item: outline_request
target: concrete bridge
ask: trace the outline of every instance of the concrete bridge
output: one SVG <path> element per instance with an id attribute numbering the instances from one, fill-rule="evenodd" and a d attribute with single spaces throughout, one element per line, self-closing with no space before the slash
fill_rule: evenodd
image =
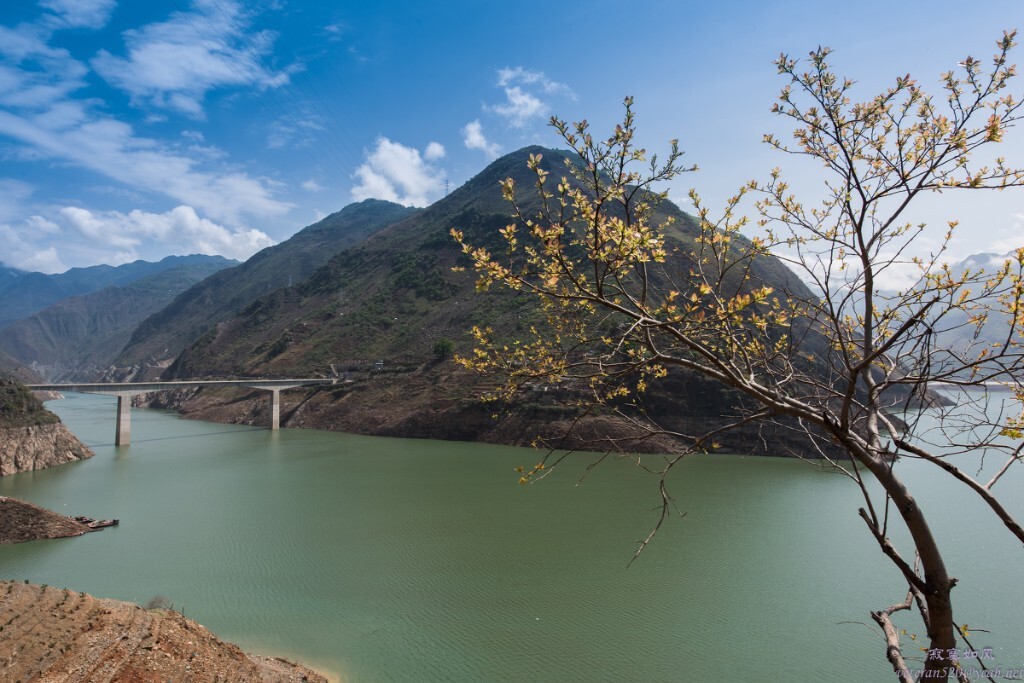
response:
<path id="1" fill-rule="evenodd" d="M 242 386 L 271 392 L 270 419 L 270 429 L 275 430 L 279 429 L 280 413 L 280 392 L 284 390 L 311 385 L 333 384 L 337 381 L 333 379 L 263 379 L 259 380 L 210 380 L 122 383 L 30 384 L 25 386 L 34 391 L 64 391 L 118 396 L 115 444 L 119 446 L 130 444 L 130 415 L 131 397 L 141 394 L 185 388 Z"/>

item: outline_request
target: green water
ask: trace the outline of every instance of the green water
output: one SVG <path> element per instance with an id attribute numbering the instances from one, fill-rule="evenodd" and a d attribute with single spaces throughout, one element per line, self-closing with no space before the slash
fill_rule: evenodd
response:
<path id="1" fill-rule="evenodd" d="M 297 430 L 272 431 L 184 420 L 162 411 L 134 410 L 132 446 L 113 447 L 114 402 L 106 397 L 73 395 L 48 404 L 97 454 L 88 461 L 0 479 L 0 494 L 21 498 L 63 513 L 121 518 L 121 526 L 83 537 L 0 547 L 0 577 L 27 580 L 143 603 L 160 594 L 220 636 L 251 651 L 294 658 L 351 681 L 804 681 L 884 681 L 893 679 L 869 611 L 902 600 L 905 589 L 857 517 L 858 494 L 848 480 L 797 461 L 731 456 L 695 456 L 676 469 L 670 483 L 685 518 L 671 520 L 637 562 L 626 568 L 636 544 L 656 522 L 657 480 L 627 462 L 608 462 L 578 482 L 590 459 L 580 455 L 537 485 L 519 486 L 513 468 L 537 458 L 530 450 L 472 444 L 377 438 Z M 955 592 L 958 620 L 992 632 L 974 634 L 973 645 L 993 647 L 998 666 L 1024 666 L 1024 550 L 969 497 L 953 495 L 940 474 L 915 463 L 902 463 L 925 508 L 943 525 L 940 534 L 953 571 L 963 581 Z M 1023 478 L 1018 473 L 999 485 L 1017 515 L 1024 516 Z M 922 633 L 917 621 L 904 617 L 908 631 Z"/>

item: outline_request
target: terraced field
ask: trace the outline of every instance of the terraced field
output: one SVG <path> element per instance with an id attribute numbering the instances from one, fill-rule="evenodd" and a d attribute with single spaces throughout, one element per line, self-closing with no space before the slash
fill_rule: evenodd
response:
<path id="1" fill-rule="evenodd" d="M 236 646 L 222 641 L 205 628 L 171 610 L 147 609 L 125 602 L 94 598 L 90 595 L 65 589 L 5 581 L 0 583 L 0 680 L 12 682 L 45 681 L 49 683 L 140 683 L 237 681 L 241 682 L 326 683 L 328 679 L 307 669 L 283 660 L 248 655 Z"/>

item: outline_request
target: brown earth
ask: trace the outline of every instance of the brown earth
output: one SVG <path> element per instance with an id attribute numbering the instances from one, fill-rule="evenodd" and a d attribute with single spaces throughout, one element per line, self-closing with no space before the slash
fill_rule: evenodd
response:
<path id="1" fill-rule="evenodd" d="M 559 440 L 569 428 L 572 412 L 562 406 L 526 401 L 510 412 L 481 401 L 479 396 L 487 387 L 476 386 L 476 396 L 468 397 L 466 372 L 459 370 L 441 371 L 429 364 L 407 370 L 373 373 L 358 373 L 337 385 L 315 389 L 296 389 L 281 393 L 280 420 L 281 427 L 313 429 L 366 435 L 478 442 L 528 447 L 540 439 Z M 269 425 L 269 402 L 267 392 L 240 388 L 202 388 L 158 393 L 137 397 L 137 404 L 173 410 L 189 418 L 225 423 L 264 426 Z M 609 438 L 624 439 L 638 436 L 639 432 L 614 415 L 586 417 L 576 426 L 570 439 L 559 441 L 560 447 L 593 450 L 603 449 Z M 636 452 L 670 453 L 681 447 L 665 437 L 631 442 Z"/>
<path id="2" fill-rule="evenodd" d="M 147 609 L 125 602 L 98 598 L 66 589 L 3 581 L 0 585 L 0 680 L 53 683 L 301 683 L 328 683 L 324 676 L 286 660 L 249 655 L 236 646 L 222 641 L 204 627 L 171 610 Z"/>
<path id="3" fill-rule="evenodd" d="M 89 527 L 73 519 L 20 500 L 0 496 L 0 544 L 13 543 L 44 539 L 60 538 L 81 535 L 90 531 Z"/>
<path id="4" fill-rule="evenodd" d="M 581 416 L 574 406 L 572 389 L 561 385 L 537 386 L 524 392 L 513 407 L 482 402 L 481 395 L 493 388 L 448 360 L 376 372 L 349 373 L 348 378 L 333 386 L 292 390 L 281 393 L 280 420 L 281 427 L 314 429 L 366 435 L 477 442 L 527 447 L 538 443 L 560 449 L 670 454 L 682 452 L 688 443 L 682 439 L 648 433 L 625 419 L 607 412 Z M 137 397 L 141 405 L 174 410 L 186 417 L 216 422 L 260 426 L 269 425 L 269 402 L 267 392 L 239 388 L 178 390 Z M 818 458 L 806 439 L 792 429 L 769 424 L 749 425 L 718 436 L 719 452 Z M 729 422 L 716 414 L 681 414 L 668 409 L 659 416 L 664 425 L 679 432 L 699 434 Z M 719 397 L 697 393 L 698 398 L 714 408 Z"/>

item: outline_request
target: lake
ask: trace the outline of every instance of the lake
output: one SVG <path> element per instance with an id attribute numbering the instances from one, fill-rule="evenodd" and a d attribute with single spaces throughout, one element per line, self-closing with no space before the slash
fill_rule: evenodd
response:
<path id="1" fill-rule="evenodd" d="M 627 566 L 637 545 L 657 521 L 657 479 L 627 461 L 608 461 L 582 478 L 592 457 L 576 454 L 539 483 L 520 487 L 514 467 L 538 461 L 536 451 L 491 445 L 382 438 L 300 430 L 269 430 L 186 420 L 165 411 L 133 409 L 132 445 L 113 447 L 115 399 L 75 394 L 46 405 L 97 453 L 92 460 L 0 479 L 0 495 L 14 496 L 65 514 L 121 519 L 120 526 L 82 537 L 0 547 L 0 577 L 42 583 L 145 604 L 158 594 L 223 638 L 255 652 L 295 659 L 348 681 L 760 681 L 764 680 L 891 681 L 882 640 L 868 613 L 902 600 L 907 589 L 858 518 L 859 493 L 847 479 L 798 460 L 734 456 L 691 456 L 674 470 L 669 484 L 684 517 L 671 519 L 634 564 Z M 899 464 L 936 528 L 953 574 L 962 580 L 954 592 L 957 620 L 972 626 L 974 646 L 994 648 L 989 666 L 1024 667 L 1024 550 L 993 517 L 926 463 Z M 1021 472 L 1012 472 L 996 489 L 1019 519 L 1024 516 Z M 919 621 L 903 615 L 898 623 L 924 639 Z"/>

